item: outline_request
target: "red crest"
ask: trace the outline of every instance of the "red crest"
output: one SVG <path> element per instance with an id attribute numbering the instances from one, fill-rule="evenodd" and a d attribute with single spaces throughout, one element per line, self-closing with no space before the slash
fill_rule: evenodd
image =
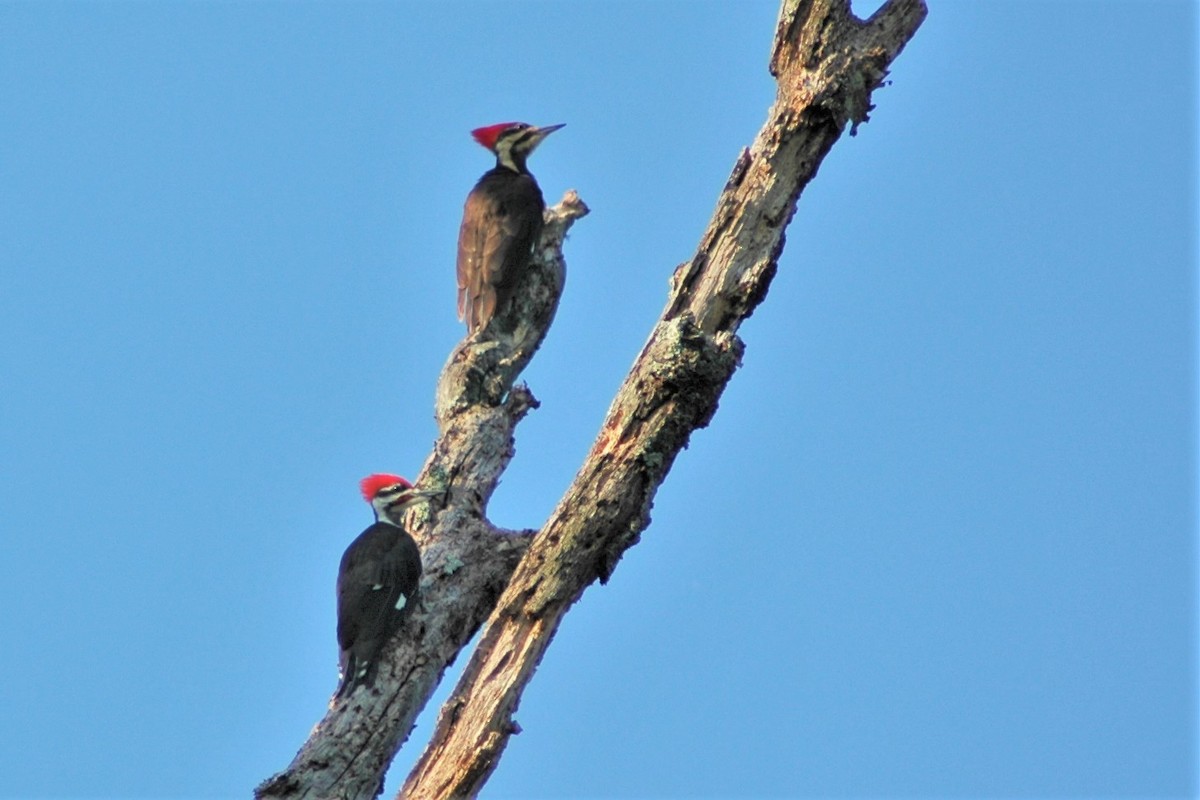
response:
<path id="1" fill-rule="evenodd" d="M 411 484 L 404 478 L 400 476 L 391 474 L 373 474 L 361 480 L 360 486 L 363 497 L 369 503 L 373 500 L 378 492 L 385 487 L 397 484 L 401 484 L 406 488 L 411 488 Z"/>
<path id="2" fill-rule="evenodd" d="M 522 124 L 517 122 L 506 122 L 478 128 L 471 131 L 471 134 L 476 141 L 487 149 L 494 151 L 496 142 L 500 134 L 509 128 Z"/>

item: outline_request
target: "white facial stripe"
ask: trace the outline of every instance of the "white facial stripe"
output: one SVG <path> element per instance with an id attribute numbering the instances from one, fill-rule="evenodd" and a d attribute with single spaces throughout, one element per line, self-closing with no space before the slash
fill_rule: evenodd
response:
<path id="1" fill-rule="evenodd" d="M 497 155 L 499 163 L 503 166 L 514 171 L 519 171 L 512 157 L 512 152 L 513 139 L 503 140 L 497 143 Z"/>
<path id="2" fill-rule="evenodd" d="M 372 503 L 379 519 L 402 527 L 401 520 L 410 507 L 420 502 L 429 502 L 429 496 L 412 489 L 407 489 L 402 493 L 398 493 L 390 497 L 378 496 Z"/>
<path id="3" fill-rule="evenodd" d="M 522 154 L 523 158 L 529 156 L 537 146 L 543 135 L 538 129 L 526 125 L 515 132 L 507 132 L 500 137 L 495 144 L 495 148 L 499 164 L 514 171 L 520 172 L 513 157 L 514 150 Z"/>
<path id="4" fill-rule="evenodd" d="M 382 584 L 376 584 L 371 587 L 371 590 L 374 591 L 380 590 L 383 588 Z"/>
<path id="5" fill-rule="evenodd" d="M 375 496 L 375 500 L 384 503 L 393 502 L 397 499 L 406 495 L 413 491 L 412 487 L 408 486 L 395 485 L 391 487 L 386 487 L 378 492 Z"/>
<path id="6" fill-rule="evenodd" d="M 407 604 L 407 600 L 406 595 L 400 594 L 395 607 L 397 611 L 403 610 L 403 609 Z"/>

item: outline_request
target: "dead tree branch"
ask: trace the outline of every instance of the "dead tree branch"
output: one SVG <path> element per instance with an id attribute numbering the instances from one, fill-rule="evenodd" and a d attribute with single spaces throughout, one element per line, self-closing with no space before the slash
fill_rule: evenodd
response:
<path id="1" fill-rule="evenodd" d="M 653 496 L 692 431 L 709 423 L 722 391 L 738 365 L 743 346 L 735 332 L 767 293 L 799 195 L 848 123 L 853 128 L 867 119 L 872 91 L 882 83 L 888 68 L 927 14 L 923 0 L 891 0 L 866 22 L 852 16 L 847 0 L 786 0 L 781 11 L 771 64 L 779 88 L 767 120 L 751 148 L 740 155 L 694 258 L 676 270 L 667 307 L 610 407 L 595 444 L 565 496 L 530 544 L 486 625 L 483 636 L 454 693 L 443 708 L 433 738 L 401 790 L 402 798 L 428 800 L 474 796 L 494 769 L 510 736 L 518 729 L 511 715 L 567 610 L 594 579 L 605 580 L 624 551 L 635 542 L 648 524 Z"/>
<path id="2" fill-rule="evenodd" d="M 542 341 L 554 315 L 566 273 L 561 248 L 567 230 L 589 211 L 574 192 L 569 192 L 560 203 L 546 212 L 546 224 L 531 268 L 501 326 L 506 335 L 484 343 L 464 342 L 452 353 L 439 380 L 435 403 L 440 435 L 415 484 L 420 487 L 447 487 L 443 500 L 413 514 L 408 523 L 422 549 L 421 606 L 409 617 L 404 631 L 384 654 L 374 688 L 358 691 L 331 706 L 287 768 L 255 789 L 256 798 L 369 799 L 381 793 L 383 775 L 445 671 L 486 619 L 534 532 L 498 531 L 485 520 L 486 505 L 514 451 L 514 428 L 537 402 L 526 387 L 512 385 Z"/>
<path id="3" fill-rule="evenodd" d="M 753 146 L 739 156 L 695 256 L 675 271 L 667 306 L 608 412 L 595 445 L 567 493 L 539 533 L 498 531 L 486 521 L 486 504 L 513 452 L 514 427 L 537 402 L 526 388 L 513 384 L 540 344 L 554 315 L 563 282 L 562 238 L 572 222 L 588 211 L 572 194 L 550 212 L 531 275 L 520 288 L 499 340 L 460 345 L 451 356 L 439 381 L 435 405 L 440 435 L 416 485 L 446 487 L 446 495 L 410 521 L 424 553 L 423 603 L 384 657 L 375 687 L 331 706 L 287 769 L 257 787 L 256 798 L 372 798 L 382 790 L 382 776 L 443 673 L 485 619 L 485 633 L 452 697 L 444 707 L 431 741 L 400 793 L 407 798 L 455 798 L 475 795 L 492 772 L 515 725 L 511 715 L 564 614 L 594 579 L 604 580 L 647 525 L 653 496 L 693 430 L 707 424 L 744 348 L 735 331 L 766 295 L 799 195 L 843 130 L 867 120 L 871 94 L 926 15 L 924 0 L 891 0 L 865 23 L 851 15 L 847 0 L 784 0 L 770 66 L 779 83 L 777 97 Z"/>

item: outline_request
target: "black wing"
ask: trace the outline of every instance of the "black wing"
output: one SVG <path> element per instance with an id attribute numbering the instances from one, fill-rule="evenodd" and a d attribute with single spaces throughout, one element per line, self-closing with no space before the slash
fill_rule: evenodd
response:
<path id="1" fill-rule="evenodd" d="M 343 683 L 339 695 L 364 682 L 373 674 L 376 659 L 385 642 L 399 629 L 405 614 L 415 602 L 421 573 L 420 551 L 411 537 L 402 529 L 387 523 L 377 522 L 364 531 L 347 549 L 342 557 L 337 583 L 337 634 Z"/>

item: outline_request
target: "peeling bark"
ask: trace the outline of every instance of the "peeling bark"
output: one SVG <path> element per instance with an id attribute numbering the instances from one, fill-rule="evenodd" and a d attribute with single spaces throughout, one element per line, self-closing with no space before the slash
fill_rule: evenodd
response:
<path id="1" fill-rule="evenodd" d="M 482 637 L 453 695 L 446 703 L 431 741 L 399 794 L 410 800 L 475 796 L 490 775 L 516 726 L 512 714 L 565 613 L 593 580 L 605 581 L 621 556 L 647 526 L 654 494 L 692 431 L 709 423 L 722 391 L 738 364 L 743 346 L 735 331 L 766 295 L 784 245 L 784 232 L 803 190 L 842 131 L 866 121 L 872 91 L 882 83 L 888 66 L 915 32 L 927 12 L 922 0 L 891 0 L 865 23 L 852 16 L 845 0 L 788 0 L 782 7 L 770 69 L 778 81 L 777 97 L 752 147 L 739 156 L 694 258 L 676 270 L 667 307 L 610 407 L 595 444 L 571 487 L 530 545 L 488 621 Z"/>
<path id="2" fill-rule="evenodd" d="M 673 273 L 667 306 L 612 403 L 593 446 L 577 477 L 539 532 L 499 532 L 486 521 L 486 504 L 512 454 L 513 428 L 536 402 L 526 388 L 512 385 L 541 342 L 554 314 L 563 281 L 562 236 L 587 207 L 571 195 L 550 211 L 533 272 L 492 342 L 467 341 L 453 352 L 439 382 L 435 407 L 441 435 L 416 485 L 446 485 L 447 495 L 413 520 L 425 563 L 424 602 L 383 662 L 376 686 L 332 707 L 287 770 L 257 788 L 257 798 L 371 798 L 379 793 L 384 772 L 446 667 L 486 619 L 483 635 L 453 695 L 445 704 L 430 742 L 399 793 L 404 799 L 473 797 L 492 773 L 510 736 L 520 730 L 511 716 L 565 613 L 594 580 L 604 581 L 647 526 L 654 495 L 692 431 L 708 424 L 744 350 L 736 330 L 766 296 L 799 195 L 848 124 L 852 135 L 871 110 L 871 94 L 926 15 L 924 0 L 890 0 L 865 22 L 851 15 L 847 0 L 783 0 L 770 65 L 779 87 L 766 122 L 750 148 L 739 155 L 695 255 Z"/>
<path id="3" fill-rule="evenodd" d="M 444 496 L 411 512 L 407 523 L 422 550 L 421 602 L 382 657 L 374 687 L 356 690 L 341 702 L 334 701 L 286 770 L 257 786 L 255 796 L 261 800 L 269 798 L 374 798 L 381 792 L 383 775 L 445 671 L 488 616 L 534 532 L 499 531 L 486 521 L 486 505 L 514 451 L 514 428 L 537 403 L 529 389 L 512 383 L 542 342 L 560 298 L 565 272 L 561 248 L 566 232 L 588 209 L 572 191 L 546 213 L 546 224 L 530 271 L 519 287 L 519 299 L 502 312 L 501 335 L 491 341 L 466 340 L 452 353 L 440 376 L 435 403 L 440 436 L 414 484 L 420 487 L 446 487 Z"/>

